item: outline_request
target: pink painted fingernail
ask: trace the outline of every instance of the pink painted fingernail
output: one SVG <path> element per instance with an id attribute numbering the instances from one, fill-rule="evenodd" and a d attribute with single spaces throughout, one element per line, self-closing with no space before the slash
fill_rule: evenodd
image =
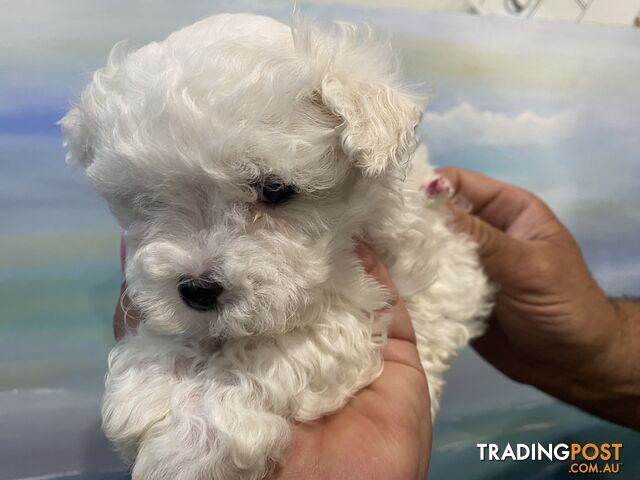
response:
<path id="1" fill-rule="evenodd" d="M 434 179 L 425 186 L 425 191 L 429 197 L 434 197 L 443 194 L 449 195 L 454 192 L 451 184 L 445 177 L 440 175 Z"/>

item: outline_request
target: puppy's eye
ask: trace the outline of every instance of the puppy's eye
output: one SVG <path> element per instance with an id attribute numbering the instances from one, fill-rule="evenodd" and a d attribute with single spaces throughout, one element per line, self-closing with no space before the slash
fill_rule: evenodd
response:
<path id="1" fill-rule="evenodd" d="M 258 200 L 263 203 L 270 204 L 279 204 L 289 199 L 297 193 L 297 192 L 294 186 L 286 184 L 278 180 L 268 180 L 257 185 L 256 189 L 258 196 Z"/>

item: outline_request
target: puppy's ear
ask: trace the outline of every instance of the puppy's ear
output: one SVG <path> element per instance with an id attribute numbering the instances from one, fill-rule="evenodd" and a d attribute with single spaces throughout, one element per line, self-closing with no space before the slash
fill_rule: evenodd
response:
<path id="1" fill-rule="evenodd" d="M 79 107 L 75 106 L 57 123 L 62 127 L 64 141 L 64 145 L 69 149 L 66 157 L 67 163 L 77 163 L 86 168 L 93 162 L 93 148 L 88 127 L 82 117 L 82 113 Z"/>
<path id="2" fill-rule="evenodd" d="M 420 121 L 422 110 L 414 99 L 396 87 L 384 81 L 368 81 L 350 77 L 348 72 L 328 73 L 322 81 L 319 93 L 323 104 L 342 121 L 338 128 L 342 149 L 348 158 L 368 176 L 380 175 L 399 166 L 403 167 L 417 146 L 416 129 Z"/>
<path id="3" fill-rule="evenodd" d="M 376 40 L 370 28 L 343 23 L 322 26 L 299 17 L 293 17 L 293 39 L 296 50 L 305 56 L 316 76 L 317 97 L 324 107 L 339 119 L 338 131 L 342 148 L 347 157 L 368 176 L 378 175 L 405 164 L 417 145 L 415 130 L 420 121 L 424 100 L 405 91 L 397 79 L 397 63 L 389 42 Z"/>
<path id="4" fill-rule="evenodd" d="M 110 112 L 113 102 L 114 92 L 118 91 L 114 84 L 118 78 L 117 73 L 127 57 L 127 43 L 123 41 L 116 44 L 109 54 L 106 66 L 94 72 L 91 81 L 83 91 L 78 102 L 58 123 L 62 128 L 63 135 L 68 152 L 66 159 L 68 163 L 76 163 L 86 168 L 92 165 L 101 134 L 108 134 L 116 128 L 116 124 Z"/>

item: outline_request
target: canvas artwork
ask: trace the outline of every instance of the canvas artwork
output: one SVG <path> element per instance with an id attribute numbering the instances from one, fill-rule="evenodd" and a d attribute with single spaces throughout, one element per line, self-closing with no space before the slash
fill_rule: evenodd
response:
<path id="1" fill-rule="evenodd" d="M 99 407 L 108 350 L 114 344 L 111 321 L 122 280 L 118 255 L 120 231 L 103 202 L 88 188 L 80 173 L 65 165 L 60 131 L 56 124 L 87 80 L 87 73 L 103 64 L 111 46 L 124 38 L 137 47 L 205 16 L 224 11 L 253 11 L 287 22 L 292 8 L 288 2 L 171 2 L 167 0 L 136 2 L 63 1 L 38 3 L 37 8 L 12 0 L 0 19 L 0 245 L 0 480 L 39 478 L 127 479 L 124 469 L 100 431 Z M 323 21 L 340 20 L 369 23 L 390 36 L 400 58 L 403 75 L 413 90 L 430 97 L 419 132 L 428 145 L 432 163 L 439 166 L 461 166 L 527 188 L 545 200 L 578 239 L 588 263 L 603 289 L 611 296 L 640 295 L 640 191 L 636 185 L 640 175 L 638 121 L 640 114 L 640 34 L 635 30 L 583 24 L 537 22 L 508 17 L 487 17 L 427 12 L 415 5 L 399 7 L 390 2 L 343 4 L 331 0 L 300 3 L 300 12 Z M 538 462 L 480 462 L 476 443 L 493 442 L 551 443 L 560 441 L 623 442 L 627 453 L 640 449 L 639 435 L 569 407 L 531 388 L 509 381 L 467 348 L 446 375 L 447 385 L 435 429 L 430 478 L 463 478 L 468 480 L 565 478 L 566 464 Z M 614 478 L 632 478 L 640 469 L 640 459 L 628 453 L 624 471 Z"/>

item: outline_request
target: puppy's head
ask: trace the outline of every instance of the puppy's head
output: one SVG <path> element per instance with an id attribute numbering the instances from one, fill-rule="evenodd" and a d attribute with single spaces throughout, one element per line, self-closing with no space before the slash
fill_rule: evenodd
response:
<path id="1" fill-rule="evenodd" d="M 414 100 L 398 88 L 388 47 L 374 42 L 367 33 L 345 24 L 325 30 L 299 20 L 293 30 L 269 18 L 246 15 L 221 15 L 204 20 L 127 55 L 116 46 L 106 67 L 96 72 L 77 105 L 61 120 L 72 158 L 86 168 L 87 177 L 109 205 L 128 236 L 127 278 L 132 298 L 145 315 L 147 325 L 160 333 L 225 338 L 256 334 L 277 335 L 307 320 L 297 312 L 314 304 L 337 268 L 338 254 L 351 246 L 351 240 L 372 217 L 381 215 L 416 143 L 414 133 L 422 110 Z"/>

